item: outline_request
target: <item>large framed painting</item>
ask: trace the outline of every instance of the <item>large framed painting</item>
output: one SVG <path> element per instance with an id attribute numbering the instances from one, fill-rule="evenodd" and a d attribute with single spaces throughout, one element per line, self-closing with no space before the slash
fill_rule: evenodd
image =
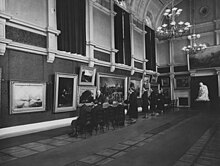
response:
<path id="1" fill-rule="evenodd" d="M 123 76 L 115 75 L 110 75 L 102 73 L 98 73 L 97 76 L 97 83 L 98 89 L 100 89 L 103 94 L 108 102 L 111 103 L 117 102 L 120 103 L 127 99 L 127 77 Z"/>
<path id="2" fill-rule="evenodd" d="M 220 47 L 218 46 L 210 46 L 212 47 L 208 47 L 205 51 L 195 54 L 188 55 L 188 61 L 190 70 L 193 69 L 198 69 L 213 68 L 220 67 Z"/>
<path id="3" fill-rule="evenodd" d="M 137 93 L 138 98 L 139 97 L 141 97 L 142 93 L 142 80 L 140 79 L 129 78 L 129 87 L 134 86 L 135 89 Z"/>
<path id="4" fill-rule="evenodd" d="M 39 83 L 25 82 L 15 81 L 11 81 L 10 84 L 10 113 L 13 114 L 23 113 L 32 112 L 45 111 L 46 109 L 46 83 Z"/>
<path id="5" fill-rule="evenodd" d="M 190 87 L 190 77 L 187 75 L 178 75 L 180 76 L 175 76 L 174 83 L 175 89 L 185 89 Z"/>
<path id="6" fill-rule="evenodd" d="M 55 105 L 54 112 L 56 113 L 61 112 L 72 111 L 76 109 L 76 100 L 77 88 L 76 90 L 77 84 L 77 75 L 73 74 L 59 73 L 55 73 Z"/>
<path id="7" fill-rule="evenodd" d="M 96 87 L 86 86 L 79 86 L 78 91 L 78 103 L 79 105 L 83 105 L 84 104 L 89 105 L 94 101 L 96 94 Z"/>
<path id="8" fill-rule="evenodd" d="M 94 68 L 87 66 L 82 66 L 80 67 L 79 80 L 79 85 L 94 85 L 95 80 L 96 68 Z"/>

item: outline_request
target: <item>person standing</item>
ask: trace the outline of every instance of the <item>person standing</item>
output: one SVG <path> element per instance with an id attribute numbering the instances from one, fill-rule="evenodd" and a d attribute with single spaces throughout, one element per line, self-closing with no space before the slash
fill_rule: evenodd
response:
<path id="1" fill-rule="evenodd" d="M 164 110 L 165 96 L 162 89 L 159 91 L 157 102 L 157 105 L 158 113 L 163 113 Z"/>
<path id="2" fill-rule="evenodd" d="M 130 87 L 129 92 L 129 99 L 128 101 L 129 105 L 128 114 L 131 121 L 131 123 L 135 123 L 138 117 L 138 113 L 137 100 L 137 95 L 135 90 L 134 87 Z"/>
<path id="3" fill-rule="evenodd" d="M 156 113 L 157 97 L 157 94 L 154 89 L 151 93 L 150 98 L 150 108 L 152 115 L 155 115 Z"/>
<path id="4" fill-rule="evenodd" d="M 142 102 L 142 111 L 144 114 L 144 118 L 148 118 L 149 116 L 149 109 L 148 108 L 149 104 L 149 100 L 148 93 L 147 89 L 146 89 L 143 87 Z"/>
<path id="5" fill-rule="evenodd" d="M 97 90 L 96 98 L 94 103 L 102 106 L 105 101 L 105 99 L 103 95 L 100 90 Z"/>

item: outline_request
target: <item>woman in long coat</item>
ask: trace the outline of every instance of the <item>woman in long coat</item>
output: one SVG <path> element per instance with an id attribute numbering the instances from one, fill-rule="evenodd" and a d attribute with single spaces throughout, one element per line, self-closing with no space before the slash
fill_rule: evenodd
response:
<path id="1" fill-rule="evenodd" d="M 130 95 L 129 96 L 129 103 L 130 105 L 128 111 L 129 118 L 134 122 L 135 122 L 138 117 L 138 113 L 137 100 L 137 94 L 134 88 L 132 86 L 129 91 Z"/>

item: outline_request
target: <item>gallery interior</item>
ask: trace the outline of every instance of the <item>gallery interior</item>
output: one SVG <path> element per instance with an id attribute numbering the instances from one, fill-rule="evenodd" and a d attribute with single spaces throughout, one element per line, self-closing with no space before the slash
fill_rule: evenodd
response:
<path id="1" fill-rule="evenodd" d="M 97 90 L 101 90 L 108 104 L 113 105 L 123 104 L 128 97 L 128 92 L 131 84 L 135 86 L 138 97 L 138 109 L 141 114 L 141 99 L 144 84 L 147 84 L 148 90 L 163 91 L 167 106 L 173 105 L 174 109 L 187 111 L 201 109 L 205 106 L 197 101 L 199 86 L 201 82 L 208 87 L 209 95 L 209 109 L 220 109 L 220 5 L 220 1 L 216 0 L 18 0 L 0 0 L 0 141 L 30 134 L 68 127 L 74 119 L 78 118 L 79 108 L 84 104 L 89 105 L 91 102 L 87 95 L 95 97 Z"/>

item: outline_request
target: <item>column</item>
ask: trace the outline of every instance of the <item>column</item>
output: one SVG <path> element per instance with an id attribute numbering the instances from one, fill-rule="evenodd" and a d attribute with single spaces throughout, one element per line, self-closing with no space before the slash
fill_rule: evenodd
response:
<path id="1" fill-rule="evenodd" d="M 172 38 L 170 41 L 169 39 L 169 45 L 170 59 L 170 81 L 171 95 L 171 100 L 175 99 L 174 98 L 174 46 Z"/>
<path id="2" fill-rule="evenodd" d="M 114 72 L 115 70 L 115 54 L 116 54 L 118 50 L 115 49 L 115 39 L 114 32 L 115 34 L 114 29 L 114 18 L 117 13 L 114 12 L 114 1 L 111 0 L 110 2 L 111 4 L 110 3 L 111 7 L 111 13 L 110 18 L 111 16 L 111 45 L 110 60 L 110 64 L 111 64 L 110 68 L 110 72 Z"/>
<path id="3" fill-rule="evenodd" d="M 134 62 L 135 64 L 134 60 L 135 62 L 134 55 L 134 26 L 135 26 L 133 22 L 134 17 L 132 13 L 130 16 L 130 26 L 131 24 L 130 28 L 131 40 L 131 74 L 132 76 L 135 72 L 135 69 Z"/>
<path id="4" fill-rule="evenodd" d="M 56 4 L 55 0 L 48 0 L 48 19 L 47 36 L 47 42 L 48 40 L 47 47 L 47 61 L 48 63 L 52 63 L 54 62 L 57 50 L 57 35 L 61 34 L 59 33 L 61 32 L 57 30 L 56 19 Z"/>
<path id="5" fill-rule="evenodd" d="M 88 35 L 87 33 L 88 39 L 88 49 L 89 67 L 94 67 L 94 46 L 93 39 L 94 41 L 93 32 L 93 2 L 94 4 L 93 0 L 89 0 L 87 1 L 88 5 L 88 21 L 87 19 L 88 27 Z"/>

